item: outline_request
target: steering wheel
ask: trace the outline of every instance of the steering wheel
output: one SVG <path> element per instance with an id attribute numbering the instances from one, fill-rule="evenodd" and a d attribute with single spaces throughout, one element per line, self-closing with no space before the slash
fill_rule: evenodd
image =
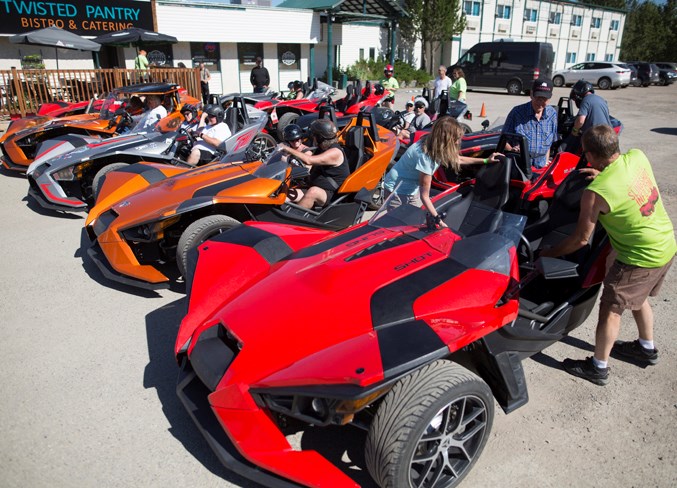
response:
<path id="1" fill-rule="evenodd" d="M 518 254 L 523 249 L 524 249 L 529 263 L 533 263 L 535 259 L 534 258 L 534 253 L 529 242 L 522 232 L 520 235 L 520 241 L 517 246 Z"/>
<path id="2" fill-rule="evenodd" d="M 194 135 L 189 131 L 185 128 L 180 128 L 178 132 L 186 136 L 190 142 L 191 145 L 194 145 L 197 141 Z"/>
<path id="3" fill-rule="evenodd" d="M 516 250 L 518 255 L 522 254 L 526 255 L 529 263 L 534 263 L 534 254 L 529 241 L 523 233 L 512 227 L 502 227 L 498 229 L 497 233 L 514 242 L 518 241 L 516 245 Z"/>

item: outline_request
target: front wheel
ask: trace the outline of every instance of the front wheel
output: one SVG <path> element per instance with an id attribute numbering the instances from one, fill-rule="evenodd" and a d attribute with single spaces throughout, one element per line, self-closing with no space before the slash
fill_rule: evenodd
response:
<path id="1" fill-rule="evenodd" d="M 289 125 L 295 124 L 299 117 L 299 114 L 293 112 L 289 112 L 284 114 L 280 117 L 278 121 L 277 128 L 278 140 L 283 141 L 284 139 L 284 128 Z"/>
<path id="2" fill-rule="evenodd" d="M 520 95 L 522 91 L 522 83 L 518 80 L 511 80 L 507 85 L 507 90 L 509 94 L 514 95 Z"/>
<path id="3" fill-rule="evenodd" d="M 553 85 L 556 87 L 560 87 L 564 86 L 565 82 L 564 78 L 561 76 L 555 76 L 553 79 Z"/>
<path id="4" fill-rule="evenodd" d="M 472 128 L 468 125 L 464 123 L 460 123 L 460 125 L 463 130 L 464 134 L 468 134 L 472 132 Z"/>
<path id="5" fill-rule="evenodd" d="M 372 422 L 366 442 L 365 455 L 368 470 L 377 483 L 384 488 L 408 487 L 429 488 L 450 488 L 458 485 L 467 474 L 479 457 L 487 441 L 492 426 L 494 411 L 494 402 L 490 388 L 476 375 L 456 364 L 441 360 L 430 364 L 401 379 L 384 398 Z"/>
<path id="6" fill-rule="evenodd" d="M 105 166 L 100 169 L 95 175 L 92 181 L 92 198 L 95 203 L 97 200 L 102 187 L 105 180 L 105 176 L 109 173 L 130 166 L 126 163 L 113 163 Z"/>
<path id="7" fill-rule="evenodd" d="M 182 234 L 179 240 L 176 251 L 176 258 L 177 266 L 181 275 L 185 277 L 188 266 L 188 258 L 189 252 L 207 240 L 239 224 L 238 221 L 228 216 L 216 214 L 202 218 L 190 224 Z"/>
<path id="8" fill-rule="evenodd" d="M 247 150 L 246 155 L 246 159 L 249 161 L 264 161 L 270 153 L 274 150 L 277 145 L 277 141 L 270 135 L 265 133 L 260 133 L 255 136 Z"/>
<path id="9" fill-rule="evenodd" d="M 598 85 L 600 89 L 605 90 L 611 88 L 611 80 L 608 78 L 602 78 L 598 81 Z"/>

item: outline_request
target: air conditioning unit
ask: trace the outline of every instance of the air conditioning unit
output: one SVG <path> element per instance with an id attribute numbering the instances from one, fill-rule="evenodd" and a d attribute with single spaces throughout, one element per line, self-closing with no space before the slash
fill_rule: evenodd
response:
<path id="1" fill-rule="evenodd" d="M 590 34 L 590 38 L 593 40 L 597 40 L 598 38 L 598 32 L 594 31 L 593 30 Z"/>
<path id="2" fill-rule="evenodd" d="M 525 33 L 533 35 L 535 33 L 536 27 L 537 26 L 531 25 L 526 25 L 525 28 Z"/>
<path id="3" fill-rule="evenodd" d="M 559 32 L 560 31 L 556 28 L 553 28 L 549 29 L 549 36 L 553 37 L 557 37 Z"/>
<path id="4" fill-rule="evenodd" d="M 609 36 L 609 39 L 613 41 L 615 41 L 617 38 L 617 34 L 615 32 L 611 32 Z"/>
<path id="5" fill-rule="evenodd" d="M 579 38 L 580 36 L 580 31 L 579 29 L 575 29 L 571 31 L 571 37 L 574 38 Z"/>
<path id="6" fill-rule="evenodd" d="M 497 24 L 497 32 L 502 33 L 507 33 L 508 29 L 508 25 L 506 24 L 499 24 L 501 23 Z"/>
<path id="7" fill-rule="evenodd" d="M 479 26 L 479 22 L 475 20 L 468 20 L 466 26 L 467 29 L 470 30 L 477 30 Z"/>

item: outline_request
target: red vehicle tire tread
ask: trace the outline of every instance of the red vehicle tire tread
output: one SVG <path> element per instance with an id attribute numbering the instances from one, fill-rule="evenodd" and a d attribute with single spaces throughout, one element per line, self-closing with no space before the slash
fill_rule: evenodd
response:
<path id="1" fill-rule="evenodd" d="M 210 238 L 241 223 L 236 220 L 224 215 L 217 214 L 207 216 L 197 220 L 189 225 L 182 234 L 179 240 L 176 251 L 176 256 L 177 266 L 181 275 L 185 277 L 187 266 L 188 252 Z"/>

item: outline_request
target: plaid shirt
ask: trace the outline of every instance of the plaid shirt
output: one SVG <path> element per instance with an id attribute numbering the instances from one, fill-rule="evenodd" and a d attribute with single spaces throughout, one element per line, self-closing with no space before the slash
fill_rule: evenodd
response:
<path id="1" fill-rule="evenodd" d="M 555 108 L 550 105 L 546 106 L 540 120 L 536 119 L 534 110 L 531 101 L 514 107 L 509 113 L 502 131 L 504 133 L 515 133 L 524 135 L 528 142 L 532 165 L 539 168 L 544 167 L 547 163 L 550 146 L 554 143 L 557 138 L 557 112 Z"/>

